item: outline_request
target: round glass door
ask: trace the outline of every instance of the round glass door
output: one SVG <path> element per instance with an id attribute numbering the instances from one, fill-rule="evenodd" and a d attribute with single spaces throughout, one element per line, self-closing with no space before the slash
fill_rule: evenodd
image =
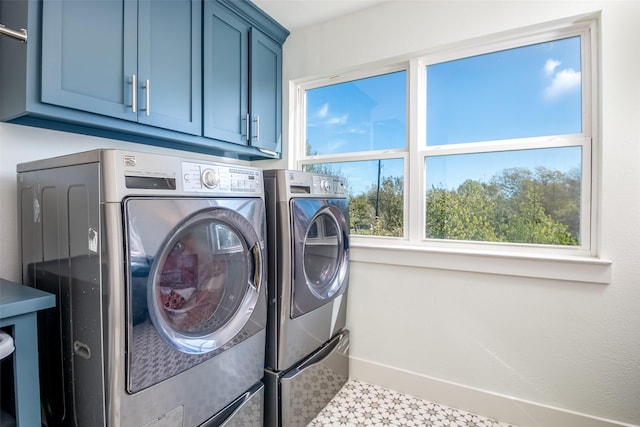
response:
<path id="1" fill-rule="evenodd" d="M 304 240 L 303 253 L 303 264 L 306 281 L 312 294 L 319 299 L 328 299 L 335 295 L 340 289 L 344 280 L 347 269 L 347 255 L 345 237 L 342 231 L 346 225 L 341 213 L 335 206 L 329 205 L 319 211 L 312 219 L 308 226 Z"/>
<path id="2" fill-rule="evenodd" d="M 152 264 L 147 297 L 151 319 L 158 332 L 169 344 L 186 353 L 206 353 L 221 347 L 240 332 L 248 320 L 258 299 L 261 279 L 262 254 L 257 234 L 251 225 L 242 215 L 224 208 L 214 208 L 194 215 L 180 224 L 166 241 Z"/>

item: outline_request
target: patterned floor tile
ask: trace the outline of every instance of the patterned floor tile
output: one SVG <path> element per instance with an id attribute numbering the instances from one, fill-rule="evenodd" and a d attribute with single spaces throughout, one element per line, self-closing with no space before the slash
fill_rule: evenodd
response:
<path id="1" fill-rule="evenodd" d="M 460 410 L 433 403 L 380 387 L 353 380 L 349 380 L 325 408 L 309 423 L 307 427 L 362 427 L 367 426 L 446 427 L 516 427 L 511 425 Z"/>

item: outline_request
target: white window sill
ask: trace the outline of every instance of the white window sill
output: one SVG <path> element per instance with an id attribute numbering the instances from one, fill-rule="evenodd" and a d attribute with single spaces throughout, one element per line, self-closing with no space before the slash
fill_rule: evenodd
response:
<path id="1" fill-rule="evenodd" d="M 583 256 L 565 256 L 553 255 L 547 256 L 518 253 L 511 254 L 502 252 L 455 250 L 451 249 L 429 248 L 394 243 L 385 245 L 357 242 L 352 241 L 350 259 L 355 262 L 373 263 L 471 272 L 545 279 L 602 284 L 610 284 L 612 262 L 609 260 Z"/>

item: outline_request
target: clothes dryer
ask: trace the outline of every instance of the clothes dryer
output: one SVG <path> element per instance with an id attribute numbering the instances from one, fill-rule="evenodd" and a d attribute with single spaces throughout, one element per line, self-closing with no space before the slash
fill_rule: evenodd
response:
<path id="1" fill-rule="evenodd" d="M 268 245 L 269 259 L 267 344 L 265 378 L 266 396 L 266 426 L 306 426 L 337 392 L 348 379 L 348 361 L 349 333 L 346 329 L 346 312 L 349 276 L 349 213 L 345 179 L 333 176 L 292 170 L 270 170 L 264 172 L 267 213 Z"/>
<path id="2" fill-rule="evenodd" d="M 23 282 L 57 295 L 58 307 L 40 313 L 39 346 L 44 421 L 49 426 L 154 426 L 173 427 L 230 425 L 261 426 L 263 422 L 263 374 L 266 327 L 266 224 L 262 174 L 260 169 L 202 160 L 116 150 L 98 150 L 18 165 L 19 204 L 21 224 Z"/>

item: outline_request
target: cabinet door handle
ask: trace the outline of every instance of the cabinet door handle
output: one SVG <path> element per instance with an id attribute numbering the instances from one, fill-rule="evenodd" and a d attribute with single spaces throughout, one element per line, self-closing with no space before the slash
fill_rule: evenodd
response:
<path id="1" fill-rule="evenodd" d="M 23 28 L 20 29 L 20 31 L 15 30 L 8 28 L 4 25 L 0 23 L 0 35 L 6 35 L 12 37 L 25 43 L 27 42 L 27 30 Z"/>
<path id="2" fill-rule="evenodd" d="M 259 115 L 256 115 L 255 118 L 254 123 L 255 121 L 255 134 L 254 138 L 256 139 L 256 143 L 260 141 L 259 130 L 259 124 L 260 126 L 259 119 Z"/>
<path id="3" fill-rule="evenodd" d="M 131 81 L 131 87 L 132 85 L 131 94 L 132 99 L 131 104 L 131 108 L 133 113 L 136 113 L 137 107 L 137 83 L 136 74 L 132 74 Z"/>
<path id="4" fill-rule="evenodd" d="M 145 79 L 145 84 L 143 85 L 143 89 L 145 89 L 145 108 L 144 108 L 140 110 L 145 111 L 145 115 L 148 116 L 150 115 L 150 81 L 148 78 L 146 81 Z"/>
<path id="5" fill-rule="evenodd" d="M 248 144 L 250 141 L 250 115 L 248 114 L 247 113 L 244 120 L 245 122 L 245 139 Z"/>

